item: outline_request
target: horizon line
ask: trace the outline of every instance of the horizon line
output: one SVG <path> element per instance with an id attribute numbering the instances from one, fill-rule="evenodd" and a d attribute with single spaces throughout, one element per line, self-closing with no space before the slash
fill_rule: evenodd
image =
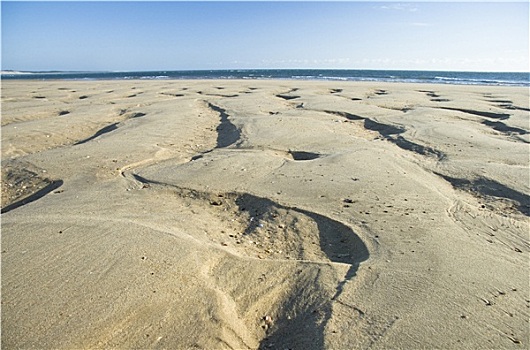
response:
<path id="1" fill-rule="evenodd" d="M 422 72 L 451 72 L 474 73 L 523 73 L 530 74 L 530 70 L 526 71 L 507 71 L 479 70 L 475 71 L 469 70 L 424 69 L 400 69 L 394 68 L 390 69 L 380 68 L 216 68 L 212 69 L 204 68 L 200 68 L 196 69 L 154 69 L 140 70 L 136 69 L 132 70 L 59 70 L 55 69 L 43 70 L 29 70 L 7 69 L 2 69 L 0 74 L 14 74 L 18 73 L 22 74 L 65 73 L 121 73 L 144 72 L 185 72 L 208 71 L 256 71 L 279 70 L 311 70 L 315 71 L 319 70 L 350 71 L 399 71 Z"/>

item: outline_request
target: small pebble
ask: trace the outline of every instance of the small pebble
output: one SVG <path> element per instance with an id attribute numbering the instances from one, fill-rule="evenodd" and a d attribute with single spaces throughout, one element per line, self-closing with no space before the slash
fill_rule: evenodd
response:
<path id="1" fill-rule="evenodd" d="M 263 317 L 263 319 L 268 326 L 272 325 L 273 321 L 272 317 L 268 315 L 267 315 Z"/>

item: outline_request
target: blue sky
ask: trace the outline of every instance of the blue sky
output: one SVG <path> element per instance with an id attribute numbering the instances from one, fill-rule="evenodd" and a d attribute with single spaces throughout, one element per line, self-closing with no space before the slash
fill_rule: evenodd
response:
<path id="1" fill-rule="evenodd" d="M 161 2 L 1 2 L 2 37 L 2 69 L 26 70 L 162 70 L 268 68 L 403 69 L 493 71 L 529 71 L 529 4 L 525 1 L 510 3 L 474 2 L 470 3 L 438 2 Z"/>

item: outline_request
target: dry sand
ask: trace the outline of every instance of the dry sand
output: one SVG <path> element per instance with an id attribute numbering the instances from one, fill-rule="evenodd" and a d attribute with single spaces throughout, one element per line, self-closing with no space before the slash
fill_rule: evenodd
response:
<path id="1" fill-rule="evenodd" d="M 2 88 L 2 344 L 4 349 L 152 348 L 257 349 L 529 348 L 529 88 L 343 82 L 247 81 L 3 81 Z"/>

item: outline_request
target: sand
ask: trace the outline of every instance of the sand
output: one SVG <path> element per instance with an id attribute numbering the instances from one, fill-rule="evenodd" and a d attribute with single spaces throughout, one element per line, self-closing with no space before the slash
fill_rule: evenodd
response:
<path id="1" fill-rule="evenodd" d="M 231 80 L 171 81 L 2 81 L 2 347 L 7 349 L 184 348 L 221 349 L 362 349 L 465 348 L 526 349 L 529 345 L 529 141 L 529 91 L 523 87 L 428 85 L 387 83 Z"/>

